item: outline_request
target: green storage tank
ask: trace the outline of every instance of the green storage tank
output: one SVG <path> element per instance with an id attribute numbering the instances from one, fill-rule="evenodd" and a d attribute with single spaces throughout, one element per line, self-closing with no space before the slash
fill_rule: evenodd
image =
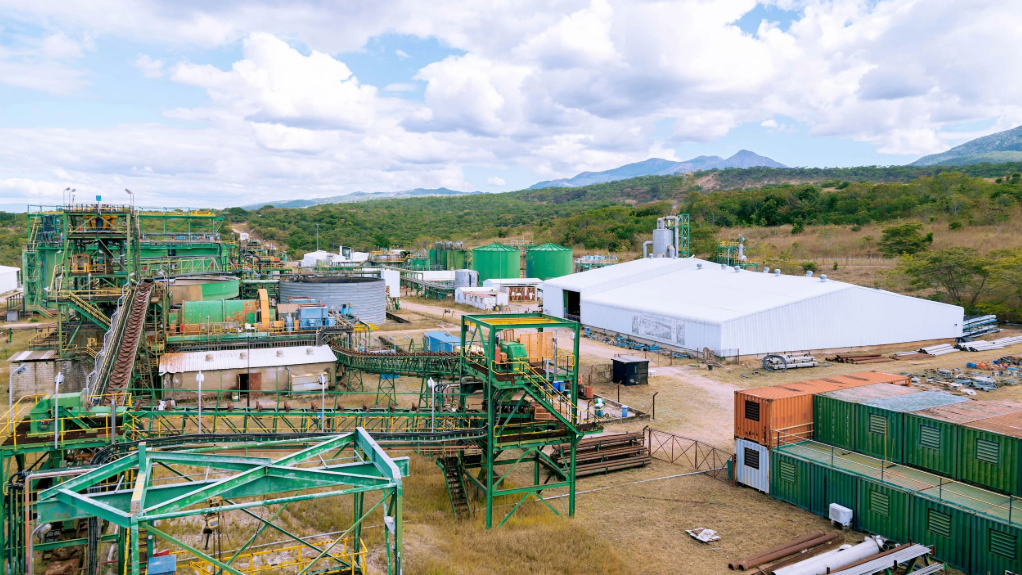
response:
<path id="1" fill-rule="evenodd" d="M 178 304 L 187 301 L 212 301 L 227 300 L 239 297 L 240 293 L 240 278 L 228 276 L 209 276 L 207 277 L 180 277 L 171 279 L 170 290 L 173 302 Z"/>
<path id="2" fill-rule="evenodd" d="M 930 408 L 967 402 L 967 398 L 939 392 L 926 391 L 922 392 L 875 400 L 858 405 L 856 427 L 856 451 L 887 461 L 902 463 L 904 447 L 904 413 L 919 411 Z"/>
<path id="3" fill-rule="evenodd" d="M 962 425 L 1013 413 L 1022 412 L 1022 406 L 1017 406 L 986 401 L 968 401 L 906 414 L 904 428 L 904 463 L 937 474 L 954 479 L 960 478 L 959 464 L 961 433 Z"/>
<path id="4" fill-rule="evenodd" d="M 448 250 L 444 249 L 437 249 L 437 258 L 436 265 L 441 269 L 447 269 Z"/>
<path id="5" fill-rule="evenodd" d="M 438 250 L 435 248 L 430 248 L 428 251 L 429 266 L 434 266 L 438 264 Z"/>
<path id="6" fill-rule="evenodd" d="M 520 277 L 520 254 L 518 249 L 500 243 L 493 243 L 488 245 L 475 248 L 472 252 L 472 269 L 478 272 L 478 286 L 488 279 L 508 279 Z"/>
<path id="7" fill-rule="evenodd" d="M 529 248 L 526 254 L 526 277 L 545 280 L 573 274 L 573 251 L 569 248 L 551 243 L 547 243 Z"/>
<path id="8" fill-rule="evenodd" d="M 962 425 L 960 432 L 959 480 L 1000 492 L 1015 495 L 1022 495 L 1022 470 L 1020 470 L 1020 446 L 1022 446 L 1022 413 L 1014 413 Z"/>
<path id="9" fill-rule="evenodd" d="M 467 251 L 463 249 L 447 250 L 447 270 L 452 270 L 467 269 Z"/>
<path id="10" fill-rule="evenodd" d="M 839 390 L 815 395 L 813 400 L 814 412 L 814 440 L 850 450 L 855 450 L 857 411 L 855 406 L 874 400 L 920 392 L 919 390 L 903 386 L 884 383 L 878 383 L 850 389 Z"/>

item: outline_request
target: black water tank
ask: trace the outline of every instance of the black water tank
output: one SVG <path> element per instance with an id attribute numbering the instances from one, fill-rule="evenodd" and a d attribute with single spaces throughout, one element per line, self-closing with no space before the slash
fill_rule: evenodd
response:
<path id="1" fill-rule="evenodd" d="M 613 370 L 612 374 L 614 383 L 621 383 L 625 385 L 644 385 L 648 384 L 648 360 L 642 358 L 626 356 L 613 358 Z"/>

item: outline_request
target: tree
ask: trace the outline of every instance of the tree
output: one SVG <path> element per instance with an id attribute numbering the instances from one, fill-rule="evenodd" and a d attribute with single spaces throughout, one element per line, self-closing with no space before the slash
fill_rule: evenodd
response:
<path id="1" fill-rule="evenodd" d="M 889 227 L 884 229 L 882 238 L 878 243 L 879 251 L 890 256 L 910 255 L 927 250 L 933 239 L 933 234 L 929 233 L 925 235 L 922 233 L 923 225 L 917 221 Z"/>
<path id="2" fill-rule="evenodd" d="M 1011 302 L 1013 315 L 1018 316 L 1022 306 L 1022 251 L 1009 249 L 992 251 L 988 256 L 991 261 L 991 280 L 992 288 L 1001 295 L 1001 299 Z"/>
<path id="3" fill-rule="evenodd" d="M 389 236 L 384 232 L 378 232 L 373 235 L 373 241 L 376 247 L 385 250 L 389 249 L 391 246 L 391 240 Z"/>
<path id="4" fill-rule="evenodd" d="M 934 290 L 940 299 L 971 309 L 976 305 L 980 297 L 988 291 L 992 269 L 991 258 L 979 254 L 976 250 L 959 246 L 922 255 L 903 257 L 898 265 L 899 271 L 909 278 L 912 286 L 918 289 Z"/>

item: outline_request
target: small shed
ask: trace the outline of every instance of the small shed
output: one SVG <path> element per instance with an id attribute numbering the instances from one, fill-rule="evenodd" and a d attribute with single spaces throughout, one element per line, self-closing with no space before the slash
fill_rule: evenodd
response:
<path id="1" fill-rule="evenodd" d="M 195 397 L 198 391 L 197 374 L 202 371 L 204 377 L 202 387 L 203 394 L 230 391 L 254 393 L 272 391 L 302 392 L 320 390 L 319 377 L 325 374 L 328 387 L 335 381 L 335 368 L 336 356 L 328 345 L 249 349 L 245 348 L 214 351 L 168 353 L 161 356 L 159 367 L 165 393 L 176 399 Z"/>
<path id="2" fill-rule="evenodd" d="M 648 385 L 648 360 L 643 358 L 628 356 L 620 356 L 612 359 L 613 366 L 612 379 L 614 383 L 621 383 L 625 385 Z"/>
<path id="3" fill-rule="evenodd" d="M 538 287 L 543 281 L 537 278 L 508 278 L 502 279 L 494 278 L 483 281 L 483 287 L 491 288 L 499 292 L 506 293 L 510 302 L 533 302 L 537 301 L 538 293 Z"/>
<path id="4" fill-rule="evenodd" d="M 424 351 L 429 352 L 442 352 L 451 353 L 459 351 L 461 346 L 461 341 L 460 337 L 441 331 L 431 331 L 423 333 L 422 346 Z"/>

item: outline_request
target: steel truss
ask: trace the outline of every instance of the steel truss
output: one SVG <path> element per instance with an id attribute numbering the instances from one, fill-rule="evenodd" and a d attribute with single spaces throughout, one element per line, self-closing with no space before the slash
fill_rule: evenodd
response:
<path id="1" fill-rule="evenodd" d="M 402 572 L 402 479 L 409 474 L 408 458 L 391 459 L 364 429 L 327 437 L 259 441 L 227 446 L 169 450 L 148 449 L 143 441 L 132 454 L 99 466 L 26 474 L 21 484 L 25 535 L 23 555 L 8 558 L 8 572 L 18 574 L 32 573 L 32 515 L 36 516 L 35 525 L 95 518 L 116 526 L 122 574 L 140 575 L 153 556 L 159 539 L 199 572 L 244 574 L 236 562 L 267 527 L 286 535 L 291 543 L 312 550 L 312 554 L 291 563 L 298 575 L 328 571 L 364 573 L 366 552 L 361 538 L 364 520 L 379 507 L 383 509 L 386 527 L 384 537 L 387 572 L 393 574 Z M 167 533 L 165 525 L 157 522 L 187 517 L 218 515 L 237 510 L 261 521 L 258 531 L 229 558 L 208 554 Z M 276 525 L 273 520 L 291 503 L 350 495 L 353 499 L 352 524 L 328 545 L 318 546 Z M 206 454 L 228 448 L 259 450 L 287 448 L 295 452 L 276 458 Z M 280 505 L 269 520 L 255 515 L 249 509 Z M 185 471 L 207 469 L 205 479 L 192 480 Z M 366 494 L 380 498 L 367 507 Z"/>

